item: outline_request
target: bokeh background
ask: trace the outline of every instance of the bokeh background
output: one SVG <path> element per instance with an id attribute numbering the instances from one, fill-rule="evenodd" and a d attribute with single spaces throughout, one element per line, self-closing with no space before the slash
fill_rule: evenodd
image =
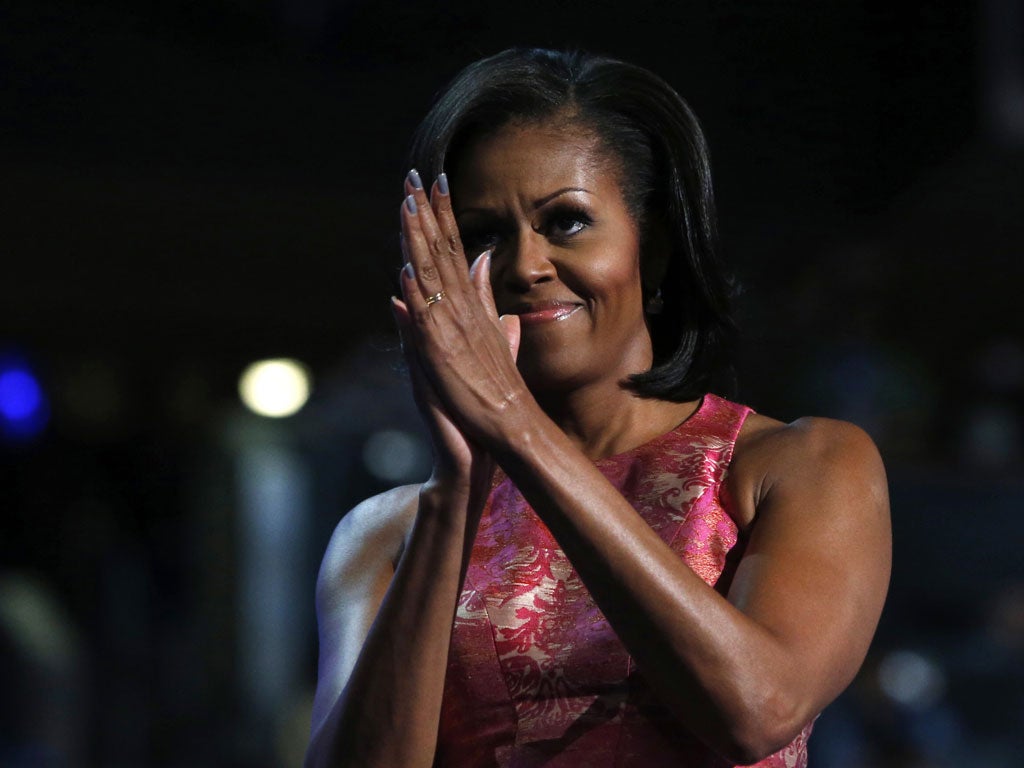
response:
<path id="1" fill-rule="evenodd" d="M 711 142 L 725 252 L 742 279 L 739 399 L 783 420 L 811 413 L 853 420 L 876 438 L 890 471 L 896 553 L 891 595 L 872 653 L 856 683 L 819 721 L 811 751 L 815 768 L 906 766 L 1021 766 L 1024 753 L 1024 455 L 1024 323 L 1020 303 L 1024 233 L 1024 4 L 1021 0 L 772 2 L 411 2 L 396 0 L 6 0 L 0 14 L 0 766 L 293 766 L 301 761 L 315 676 L 314 579 L 327 538 L 344 510 L 373 491 L 424 476 L 429 459 L 397 360 L 387 300 L 397 259 L 397 216 L 408 136 L 434 94 L 464 63 L 511 45 L 580 46 L 648 66 L 671 82 L 701 115 Z M 275 420 L 250 414 L 238 400 L 237 377 L 255 359 L 282 356 L 300 359 L 313 375 L 312 399 L 294 416 Z"/>

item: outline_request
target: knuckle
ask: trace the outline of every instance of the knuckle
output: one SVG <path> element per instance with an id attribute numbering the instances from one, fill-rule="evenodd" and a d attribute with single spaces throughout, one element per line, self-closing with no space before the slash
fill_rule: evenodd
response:
<path id="1" fill-rule="evenodd" d="M 429 309 L 424 308 L 413 313 L 412 317 L 414 325 L 417 330 L 418 334 L 425 334 L 431 327 L 432 317 L 431 319 Z M 425 342 L 425 336 L 419 335 L 416 344 L 418 351 Z"/>
<path id="2" fill-rule="evenodd" d="M 420 274 L 424 280 L 433 281 L 438 278 L 438 272 L 436 267 L 431 264 L 425 264 L 420 269 Z"/>
<path id="3" fill-rule="evenodd" d="M 447 248 L 449 257 L 453 258 L 461 258 L 461 244 L 459 236 L 453 232 L 447 239 Z"/>

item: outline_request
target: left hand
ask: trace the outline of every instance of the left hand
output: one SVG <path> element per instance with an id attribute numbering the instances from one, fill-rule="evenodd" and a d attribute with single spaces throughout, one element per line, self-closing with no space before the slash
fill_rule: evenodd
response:
<path id="1" fill-rule="evenodd" d="M 511 429 L 508 419 L 511 408 L 529 398 L 529 393 L 514 363 L 520 339 L 518 316 L 498 316 L 491 287 L 489 252 L 479 255 L 469 270 L 448 193 L 442 193 L 435 182 L 429 200 L 424 189 L 407 178 L 405 185 L 407 197 L 401 208 L 401 221 L 406 268 L 402 270 L 401 281 L 404 304 L 410 320 L 411 338 L 422 366 L 448 413 L 470 438 L 485 447 Z"/>

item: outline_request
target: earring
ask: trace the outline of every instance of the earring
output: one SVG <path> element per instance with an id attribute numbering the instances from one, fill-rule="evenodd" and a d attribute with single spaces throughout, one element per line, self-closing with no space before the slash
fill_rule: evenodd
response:
<path id="1" fill-rule="evenodd" d="M 645 313 L 649 315 L 656 315 L 661 313 L 664 307 L 664 303 L 660 286 L 654 295 L 648 298 L 645 304 Z"/>

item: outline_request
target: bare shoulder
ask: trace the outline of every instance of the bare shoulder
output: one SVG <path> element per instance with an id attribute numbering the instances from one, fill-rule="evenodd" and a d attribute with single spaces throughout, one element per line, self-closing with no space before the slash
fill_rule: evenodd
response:
<path id="1" fill-rule="evenodd" d="M 788 424 L 760 414 L 751 414 L 742 427 L 735 449 L 736 460 L 766 462 L 770 465 L 796 460 L 804 465 L 808 459 L 815 462 L 840 460 L 845 461 L 868 461 L 882 465 L 876 446 L 866 432 L 852 423 L 822 417 L 804 417 Z"/>
<path id="2" fill-rule="evenodd" d="M 379 576 L 382 569 L 393 568 L 399 557 L 416 511 L 419 485 L 409 485 L 398 487 L 364 500 L 341 518 L 330 539 L 320 568 L 317 590 L 319 598 L 335 592 L 344 585 L 354 586 Z"/>
<path id="3" fill-rule="evenodd" d="M 769 495 L 798 487 L 810 492 L 827 487 L 831 494 L 855 493 L 863 500 L 873 500 L 873 506 L 887 506 L 887 483 L 883 463 L 874 443 L 864 430 L 849 422 L 817 417 L 805 417 L 788 424 L 759 414 L 751 414 L 746 421 L 737 440 L 728 479 L 728 490 L 738 508 L 741 525 L 752 521 L 760 505 Z"/>

